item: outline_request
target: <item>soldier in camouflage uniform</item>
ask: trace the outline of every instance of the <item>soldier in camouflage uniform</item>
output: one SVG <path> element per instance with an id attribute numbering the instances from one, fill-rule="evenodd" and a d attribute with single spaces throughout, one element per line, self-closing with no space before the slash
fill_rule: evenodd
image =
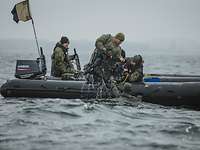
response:
<path id="1" fill-rule="evenodd" d="M 119 62 L 123 62 L 125 61 L 123 57 L 122 56 L 122 49 L 120 46 L 120 45 L 125 39 L 125 35 L 122 33 L 118 33 L 114 36 L 113 36 L 110 34 L 105 34 L 97 38 L 95 45 L 96 48 L 93 53 L 89 63 L 86 68 L 86 73 L 90 73 L 93 74 L 94 81 L 97 82 L 101 82 L 103 78 L 104 82 L 105 81 L 108 88 L 113 88 L 113 84 L 112 79 L 113 71 L 116 63 Z"/>
<path id="2" fill-rule="evenodd" d="M 71 62 L 72 59 L 74 59 L 73 56 L 69 56 L 68 53 L 69 39 L 66 37 L 62 37 L 60 41 L 60 42 L 57 43 L 53 51 L 52 58 L 52 62 L 51 75 L 55 77 L 60 77 L 65 80 L 71 79 L 75 76 L 74 75 L 76 72 L 74 68 L 72 63 Z"/>
<path id="3" fill-rule="evenodd" d="M 117 62 L 124 61 L 124 59 L 121 55 L 122 50 L 120 46 L 120 45 L 125 39 L 125 37 L 123 33 L 119 33 L 115 35 L 117 36 L 113 36 L 110 34 L 105 34 L 100 37 L 97 39 L 95 44 L 96 48 L 93 53 L 89 63 L 87 66 L 88 66 L 88 68 L 92 69 L 93 72 L 92 73 L 96 76 L 97 82 L 98 80 L 98 76 L 101 78 L 103 74 L 103 76 L 107 81 L 112 74 L 113 68 L 116 63 Z"/>
<path id="4" fill-rule="evenodd" d="M 132 83 L 137 82 L 141 82 L 143 79 L 143 59 L 141 55 L 136 55 L 132 58 L 127 58 L 126 62 L 124 66 L 124 71 L 123 80 L 126 82 Z"/>
<path id="5" fill-rule="evenodd" d="M 121 81 L 118 86 L 118 89 L 122 92 L 121 95 L 128 98 L 133 98 L 132 94 L 134 90 L 132 87 L 132 84 L 143 81 L 143 59 L 141 55 L 136 55 L 133 57 L 126 58 L 126 62 L 124 66 L 124 73 Z"/>

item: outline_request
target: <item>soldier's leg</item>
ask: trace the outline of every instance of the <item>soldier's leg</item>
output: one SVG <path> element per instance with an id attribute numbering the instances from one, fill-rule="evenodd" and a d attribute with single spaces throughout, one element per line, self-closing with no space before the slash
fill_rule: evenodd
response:
<path id="1" fill-rule="evenodd" d="M 74 80 L 75 79 L 74 74 L 75 74 L 75 70 L 72 68 L 68 68 L 70 67 L 66 68 L 64 72 L 63 72 L 61 76 L 62 80 Z"/>
<path id="2" fill-rule="evenodd" d="M 74 79 L 74 74 L 70 73 L 63 73 L 61 77 L 63 81 L 64 80 L 74 80 L 75 78 Z"/>

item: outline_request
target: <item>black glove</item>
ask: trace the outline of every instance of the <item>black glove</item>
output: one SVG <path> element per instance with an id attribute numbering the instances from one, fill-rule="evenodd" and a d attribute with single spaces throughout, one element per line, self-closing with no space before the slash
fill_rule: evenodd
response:
<path id="1" fill-rule="evenodd" d="M 69 60 L 74 60 L 76 56 L 77 55 L 70 55 L 69 58 Z"/>

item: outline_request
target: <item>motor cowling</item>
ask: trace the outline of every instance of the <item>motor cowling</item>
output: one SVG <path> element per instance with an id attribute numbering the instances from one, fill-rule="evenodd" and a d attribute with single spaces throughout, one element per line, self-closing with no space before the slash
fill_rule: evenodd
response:
<path id="1" fill-rule="evenodd" d="M 17 60 L 16 66 L 15 77 L 21 79 L 28 79 L 35 78 L 37 76 L 41 73 L 39 68 L 39 64 L 37 60 Z"/>
<path id="2" fill-rule="evenodd" d="M 42 76 L 45 76 L 46 72 L 47 68 L 46 70 L 46 65 L 45 56 L 44 56 L 42 48 L 40 50 L 40 57 L 35 60 L 17 60 L 16 66 L 15 77 L 21 79 L 33 79 L 38 78 Z"/>

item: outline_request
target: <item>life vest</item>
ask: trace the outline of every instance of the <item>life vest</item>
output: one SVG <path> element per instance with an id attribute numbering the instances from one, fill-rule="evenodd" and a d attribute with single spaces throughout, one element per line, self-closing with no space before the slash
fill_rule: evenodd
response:
<path id="1" fill-rule="evenodd" d="M 57 68 L 55 64 L 55 60 L 54 62 L 55 58 L 55 49 L 59 47 L 60 48 L 62 49 L 65 56 L 64 57 L 65 60 L 69 59 L 68 58 L 67 53 L 66 55 L 67 50 L 61 45 L 62 44 L 58 42 L 55 47 L 54 47 L 52 56 L 51 57 L 52 61 L 51 70 L 51 76 L 60 77 L 61 76 L 61 72 L 60 71 L 55 68 Z M 68 62 L 69 61 L 65 61 L 66 64 L 69 65 Z"/>
<path id="2" fill-rule="evenodd" d="M 55 54 L 54 53 L 56 48 L 58 47 L 62 49 L 65 56 L 65 60 L 67 57 L 67 49 L 61 45 L 62 44 L 58 42 L 55 47 L 54 47 L 52 56 L 52 60 L 55 59 L 55 55 L 54 57 Z"/>

